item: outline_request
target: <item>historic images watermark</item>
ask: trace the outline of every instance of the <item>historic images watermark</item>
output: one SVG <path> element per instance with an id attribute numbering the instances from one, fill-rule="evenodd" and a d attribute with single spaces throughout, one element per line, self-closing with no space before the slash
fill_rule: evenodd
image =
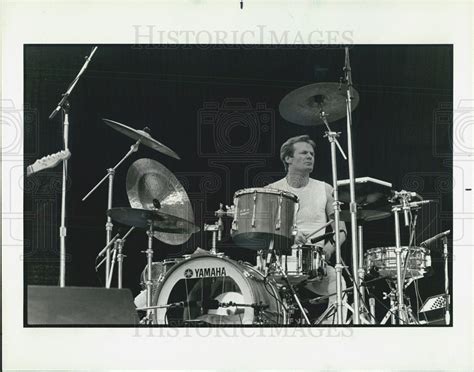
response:
<path id="1" fill-rule="evenodd" d="M 252 44 L 265 44 L 266 47 L 298 47 L 304 44 L 304 47 L 325 47 L 330 46 L 339 47 L 343 45 L 352 45 L 354 41 L 354 34 L 353 30 L 327 30 L 315 29 L 308 32 L 304 32 L 296 30 L 273 30 L 264 25 L 256 25 L 255 28 L 243 30 L 164 30 L 156 25 L 133 25 L 134 48 L 158 48 L 162 44 L 197 44 L 203 47 L 211 45 L 226 45 L 226 47 L 231 48 L 232 44 L 253 47 Z"/>
<path id="2" fill-rule="evenodd" d="M 202 326 L 202 327 L 179 328 L 167 327 L 135 327 L 132 337 L 200 337 L 204 338 L 213 337 L 217 338 L 221 337 L 236 338 L 266 338 L 270 337 L 287 338 L 316 338 L 329 337 L 333 338 L 337 337 L 346 338 L 354 336 L 354 331 L 351 327 L 341 328 L 291 327 L 271 328 L 263 327 L 265 328 L 253 327 L 249 328 L 243 327 L 227 328 Z"/>

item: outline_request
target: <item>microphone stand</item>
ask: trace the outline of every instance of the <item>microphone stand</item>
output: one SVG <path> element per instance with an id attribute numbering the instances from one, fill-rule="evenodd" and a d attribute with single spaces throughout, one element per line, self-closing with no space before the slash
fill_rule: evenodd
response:
<path id="1" fill-rule="evenodd" d="M 446 298 L 445 317 L 445 324 L 448 325 L 450 324 L 450 318 L 451 320 L 450 311 L 450 301 L 451 303 L 450 296 L 449 288 L 448 265 L 448 246 L 447 237 L 446 235 L 442 237 L 443 247 L 443 251 L 445 282 L 445 294 Z"/>
<path id="2" fill-rule="evenodd" d="M 345 76 L 345 80 L 347 84 L 346 95 L 346 116 L 347 132 L 348 154 L 348 161 L 350 185 L 350 200 L 351 230 L 352 256 L 352 274 L 354 282 L 354 286 L 358 289 L 360 284 L 359 277 L 359 263 L 357 220 L 357 204 L 355 200 L 355 181 L 352 144 L 352 110 L 351 106 L 352 94 L 352 79 L 349 54 L 349 49 L 345 46 L 345 64 L 344 68 Z M 353 324 L 360 324 L 360 307 L 359 292 L 357 289 L 353 294 L 354 309 L 353 320 Z"/>
<path id="3" fill-rule="evenodd" d="M 68 159 L 63 159 L 62 180 L 61 212 L 61 224 L 59 229 L 60 243 L 60 270 L 59 277 L 60 287 L 65 287 L 66 267 L 66 238 L 67 234 L 66 219 L 66 195 L 67 167 Z M 68 144 L 69 146 L 69 117 L 70 105 L 68 99 L 72 91 L 82 75 L 86 70 L 89 63 L 98 47 L 94 47 L 89 57 L 87 57 L 85 62 L 78 74 L 72 82 L 67 90 L 63 95 L 56 108 L 52 112 L 49 117 L 50 120 L 54 118 L 59 111 L 63 110 L 63 133 L 64 151 L 69 151 Z"/>

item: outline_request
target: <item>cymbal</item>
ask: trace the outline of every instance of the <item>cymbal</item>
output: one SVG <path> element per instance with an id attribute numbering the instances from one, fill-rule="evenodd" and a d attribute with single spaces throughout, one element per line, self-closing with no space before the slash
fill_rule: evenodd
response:
<path id="1" fill-rule="evenodd" d="M 149 210 L 157 208 L 162 212 L 172 216 L 175 216 L 194 224 L 194 213 L 190 201 L 184 188 L 170 170 L 155 160 L 143 158 L 136 161 L 131 165 L 127 173 L 126 182 L 126 188 L 129 201 L 132 208 L 136 208 Z M 155 238 L 170 245 L 179 245 L 184 243 L 189 240 L 192 232 L 187 232 L 180 234 L 169 234 L 164 231 L 158 231 L 154 233 Z"/>
<path id="2" fill-rule="evenodd" d="M 369 222 L 387 218 L 391 216 L 391 210 L 375 209 L 359 209 L 357 212 L 357 220 L 361 222 Z M 340 217 L 341 221 L 350 222 L 351 220 L 351 215 L 349 210 L 341 210 Z"/>
<path id="3" fill-rule="evenodd" d="M 392 194 L 391 186 L 393 184 L 370 177 L 355 178 L 355 201 L 357 205 L 357 220 L 367 222 L 383 219 L 391 216 L 391 207 L 389 200 Z M 338 195 L 339 199 L 342 203 L 341 220 L 348 222 L 352 221 L 349 209 L 350 201 L 350 181 L 347 179 L 338 181 Z"/>
<path id="4" fill-rule="evenodd" d="M 172 150 L 170 148 L 151 137 L 151 135 L 144 130 L 137 130 L 115 121 L 103 118 L 104 123 L 121 133 L 135 140 L 139 140 L 142 144 L 164 154 L 174 158 L 180 160 L 180 157 Z"/>
<path id="5" fill-rule="evenodd" d="M 139 227 L 137 228 L 149 229 L 151 224 L 154 231 L 166 232 L 175 234 L 192 233 L 199 231 L 199 228 L 192 223 L 181 218 L 164 213 L 158 210 L 150 210 L 130 208 L 113 208 L 108 210 L 107 211 L 107 215 L 117 222 L 125 225 Z"/>
<path id="6" fill-rule="evenodd" d="M 337 83 L 316 83 L 301 87 L 292 91 L 285 96 L 280 103 L 279 108 L 279 112 L 283 118 L 292 123 L 305 126 L 310 126 L 325 125 L 320 115 L 321 110 L 325 112 L 327 121 L 332 122 L 346 117 L 346 85 Z M 352 87 L 352 92 L 351 107 L 353 111 L 359 103 L 359 93 Z"/>

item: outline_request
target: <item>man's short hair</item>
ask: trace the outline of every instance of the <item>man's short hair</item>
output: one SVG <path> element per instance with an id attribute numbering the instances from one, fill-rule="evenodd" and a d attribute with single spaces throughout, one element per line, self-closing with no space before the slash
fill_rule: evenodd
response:
<path id="1" fill-rule="evenodd" d="M 288 172 L 288 165 L 284 159 L 288 156 L 293 156 L 294 152 L 294 144 L 300 142 L 304 142 L 308 143 L 312 146 L 314 150 L 316 149 L 316 145 L 314 141 L 308 136 L 310 135 L 299 135 L 301 136 L 292 137 L 282 144 L 280 151 L 280 158 L 283 163 L 286 172 L 287 170 Z"/>

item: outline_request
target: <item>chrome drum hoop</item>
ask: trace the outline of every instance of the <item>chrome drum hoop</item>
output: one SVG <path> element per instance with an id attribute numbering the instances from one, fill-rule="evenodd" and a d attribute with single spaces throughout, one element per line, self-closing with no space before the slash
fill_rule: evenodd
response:
<path id="1" fill-rule="evenodd" d="M 370 273 L 374 269 L 378 271 L 379 275 L 391 278 L 396 278 L 397 275 L 395 247 L 376 247 L 368 250 L 364 256 L 364 266 L 366 273 Z M 427 272 L 427 268 L 431 266 L 431 258 L 429 249 L 421 247 L 410 247 L 411 251 L 405 277 L 406 279 L 411 278 L 415 279 L 422 277 Z M 403 271 L 408 251 L 408 247 L 403 245 L 401 254 L 402 270 Z"/>

